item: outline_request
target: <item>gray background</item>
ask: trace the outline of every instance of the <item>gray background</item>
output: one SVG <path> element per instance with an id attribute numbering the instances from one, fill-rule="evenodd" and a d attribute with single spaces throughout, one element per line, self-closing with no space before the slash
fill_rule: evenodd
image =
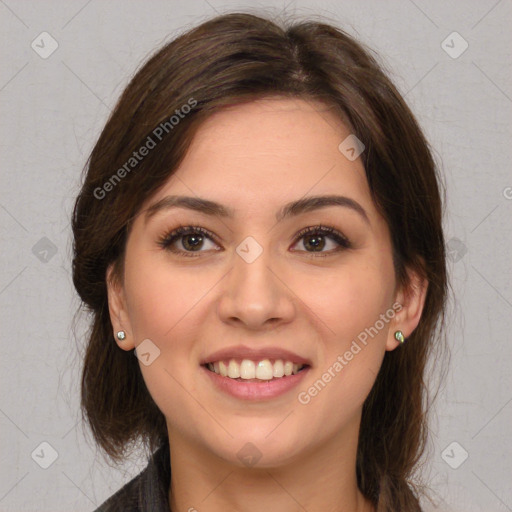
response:
<path id="1" fill-rule="evenodd" d="M 376 1 L 263 2 L 177 1 L 0 1 L 1 39 L 0 97 L 1 113 L 1 167 L 0 212 L 2 255 L 0 282 L 1 333 L 1 400 L 0 404 L 1 454 L 0 511 L 90 511 L 146 465 L 136 454 L 131 462 L 118 469 L 107 466 L 81 425 L 78 407 L 81 345 L 87 317 L 80 316 L 73 332 L 73 317 L 79 304 L 70 277 L 71 241 L 69 218 L 85 161 L 121 91 L 143 58 L 176 34 L 217 13 L 269 6 L 305 17 L 317 14 L 325 17 L 376 49 L 424 128 L 446 180 L 448 198 L 445 225 L 450 248 L 450 271 L 455 298 L 451 303 L 448 334 L 452 353 L 450 372 L 437 403 L 437 418 L 431 423 L 431 459 L 423 471 L 435 491 L 439 511 L 512 511 L 512 442 L 510 438 L 512 413 L 511 331 L 512 175 L 510 170 L 511 152 L 512 71 L 511 44 L 512 1 L 489 0 L 458 2 L 414 0 Z M 58 42 L 58 49 L 46 59 L 40 55 L 52 47 L 45 30 Z M 450 34 L 456 30 L 470 46 L 459 56 L 465 42 Z M 426 502 L 426 511 L 435 509 Z"/>

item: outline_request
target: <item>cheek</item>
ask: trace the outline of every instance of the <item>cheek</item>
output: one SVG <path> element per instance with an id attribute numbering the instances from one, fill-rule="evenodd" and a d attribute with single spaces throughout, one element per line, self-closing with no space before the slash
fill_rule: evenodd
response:
<path id="1" fill-rule="evenodd" d="M 136 346 L 148 338 L 157 348 L 154 353 L 158 354 L 147 366 L 141 361 L 139 365 L 148 391 L 161 411 L 186 410 L 190 405 L 190 393 L 194 394 L 194 383 L 190 379 L 190 361 L 194 353 L 194 337 L 198 324 L 195 306 L 205 294 L 205 285 L 200 285 L 197 276 L 179 269 L 174 269 L 168 264 L 148 258 L 142 253 L 132 255 L 131 261 L 126 260 L 125 285 L 130 320 Z M 185 382 L 187 391 L 182 387 Z"/>
<path id="2" fill-rule="evenodd" d="M 174 317 L 178 314 L 176 296 L 166 284 L 164 279 L 153 270 L 145 271 L 140 268 L 137 273 L 131 274 L 127 273 L 126 284 L 128 311 L 136 344 L 146 338 L 161 340 L 165 331 L 172 328 Z"/>
<path id="3" fill-rule="evenodd" d="M 394 285 L 394 275 L 392 267 L 387 267 L 380 262 L 371 263 L 371 259 L 342 268 L 337 272 L 332 274 L 327 284 L 319 278 L 315 284 L 312 277 L 302 284 L 306 304 L 321 320 L 323 336 L 320 337 L 323 348 L 318 353 L 320 358 L 317 379 L 309 389 L 303 389 L 299 402 L 310 407 L 313 414 L 321 414 L 330 409 L 330 420 L 333 427 L 345 422 L 362 405 L 373 385 L 385 353 L 385 344 L 390 320 L 394 312 L 391 310 Z M 389 315 L 384 322 L 380 319 L 387 311 Z"/>
<path id="4" fill-rule="evenodd" d="M 333 337 L 339 340 L 340 347 L 343 347 L 346 341 L 350 341 L 363 330 L 375 324 L 381 314 L 386 312 L 392 304 L 394 285 L 394 276 L 392 268 L 371 264 L 362 263 L 349 265 L 331 273 L 328 280 L 321 274 L 301 278 L 300 295 L 304 302 L 324 324 L 323 330 L 329 333 L 329 338 Z"/>
<path id="5" fill-rule="evenodd" d="M 167 344 L 169 340 L 176 339 L 176 331 L 186 324 L 194 306 L 204 294 L 209 283 L 199 280 L 195 274 L 175 268 L 170 264 L 157 258 L 144 257 L 143 252 L 138 258 L 135 254 L 131 261 L 127 261 L 125 279 L 125 286 L 127 293 L 128 310 L 136 342 L 146 338 L 154 339 Z"/>

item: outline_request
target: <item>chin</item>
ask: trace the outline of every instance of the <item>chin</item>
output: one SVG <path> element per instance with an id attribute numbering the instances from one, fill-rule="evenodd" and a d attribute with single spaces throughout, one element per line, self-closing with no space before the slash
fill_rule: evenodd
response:
<path id="1" fill-rule="evenodd" d="M 222 446 L 210 446 L 211 451 L 221 458 L 230 463 L 241 467 L 272 468 L 287 465 L 293 462 L 304 447 L 299 443 L 304 442 L 304 437 L 298 434 L 295 436 L 291 432 L 283 430 L 279 432 L 270 433 L 276 426 L 275 421 L 272 428 L 252 428 L 243 429 L 244 435 L 237 435 Z"/>

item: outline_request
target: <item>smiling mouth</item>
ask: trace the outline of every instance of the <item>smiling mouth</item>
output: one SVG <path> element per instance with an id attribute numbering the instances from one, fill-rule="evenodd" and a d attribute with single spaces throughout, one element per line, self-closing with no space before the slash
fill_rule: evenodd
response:
<path id="1" fill-rule="evenodd" d="M 309 367 L 307 364 L 298 364 L 288 360 L 276 359 L 263 359 L 258 361 L 254 361 L 249 359 L 230 359 L 206 363 L 203 365 L 206 369 L 223 377 L 226 377 L 237 381 L 252 382 L 258 382 L 275 380 L 295 375 Z"/>

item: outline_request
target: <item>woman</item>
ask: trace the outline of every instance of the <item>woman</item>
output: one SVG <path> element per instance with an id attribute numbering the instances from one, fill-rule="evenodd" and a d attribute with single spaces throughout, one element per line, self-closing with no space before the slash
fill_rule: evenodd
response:
<path id="1" fill-rule="evenodd" d="M 430 149 L 412 113 L 383 71 L 362 45 L 334 26 L 309 21 L 282 28 L 267 18 L 235 13 L 214 18 L 172 41 L 150 58 L 127 86 L 93 150 L 74 212 L 74 285 L 93 317 L 82 377 L 82 410 L 98 444 L 115 461 L 122 461 L 130 444 L 142 439 L 151 455 L 147 468 L 97 510 L 168 511 L 420 511 L 418 482 L 412 480 L 427 439 L 425 368 L 442 326 L 447 286 L 440 187 Z"/>

